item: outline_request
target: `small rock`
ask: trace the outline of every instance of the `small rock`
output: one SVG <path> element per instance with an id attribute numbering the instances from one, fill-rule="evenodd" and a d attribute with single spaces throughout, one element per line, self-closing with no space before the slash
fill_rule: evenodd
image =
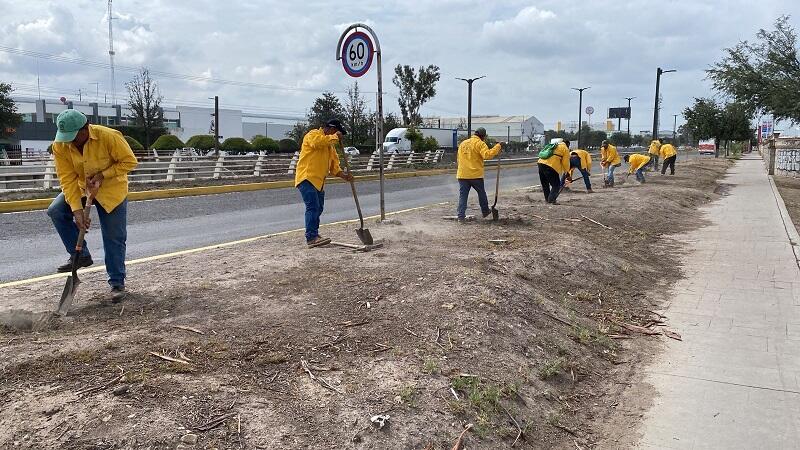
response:
<path id="1" fill-rule="evenodd" d="M 62 406 L 60 405 L 54 405 L 42 411 L 45 416 L 50 417 L 62 410 Z"/>
<path id="2" fill-rule="evenodd" d="M 198 437 L 197 435 L 193 434 L 187 434 L 181 437 L 181 442 L 187 444 L 193 445 L 197 443 Z"/>
<path id="3" fill-rule="evenodd" d="M 126 384 L 124 384 L 117 387 L 112 391 L 113 395 L 117 396 L 126 394 L 129 390 L 130 386 Z"/>
<path id="4" fill-rule="evenodd" d="M 112 416 L 111 414 L 108 415 L 102 418 L 102 422 L 107 422 L 111 420 Z"/>

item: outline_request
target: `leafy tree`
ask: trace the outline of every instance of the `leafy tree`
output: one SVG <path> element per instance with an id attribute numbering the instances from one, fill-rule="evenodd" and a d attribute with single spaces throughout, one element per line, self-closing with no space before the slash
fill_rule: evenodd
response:
<path id="1" fill-rule="evenodd" d="M 789 16 L 781 16 L 776 21 L 774 31 L 759 30 L 756 42 L 743 41 L 733 47 L 725 49 L 726 55 L 707 70 L 707 76 L 712 81 L 714 88 L 726 94 L 752 112 L 758 111 L 774 115 L 775 120 L 788 119 L 795 123 L 800 122 L 800 62 L 798 58 L 797 38 L 794 30 L 789 23 Z"/>
<path id="2" fill-rule="evenodd" d="M 300 150 L 300 146 L 295 140 L 286 138 L 288 139 L 283 139 L 278 142 L 279 149 L 278 152 L 281 153 L 293 153 Z"/>
<path id="3" fill-rule="evenodd" d="M 125 84 L 128 94 L 128 106 L 131 112 L 131 116 L 127 118 L 144 131 L 144 145 L 145 149 L 149 149 L 150 145 L 150 139 L 153 134 L 154 129 L 163 127 L 163 111 L 160 106 L 163 98 L 159 93 L 157 83 L 150 77 L 148 69 L 142 68 L 133 78 L 133 79 Z"/>
<path id="4" fill-rule="evenodd" d="M 297 122 L 287 134 L 287 136 L 295 141 L 298 145 L 302 144 L 302 141 L 305 135 L 311 128 L 309 125 L 303 122 Z"/>
<path id="5" fill-rule="evenodd" d="M 11 85 L 6 83 L 0 83 L 0 138 L 6 138 L 13 134 L 14 130 L 22 121 L 22 116 L 16 112 L 17 110 L 14 102 L 10 95 L 12 90 Z"/>
<path id="6" fill-rule="evenodd" d="M 278 143 L 271 138 L 259 135 L 260 136 L 255 136 L 252 140 L 252 146 L 254 150 L 259 151 L 264 151 L 268 153 L 277 153 L 279 148 Z"/>
<path id="7" fill-rule="evenodd" d="M 610 141 L 614 146 L 628 147 L 632 144 L 632 137 L 626 133 L 618 132 L 611 135 Z"/>
<path id="8" fill-rule="evenodd" d="M 253 148 L 251 144 L 245 139 L 240 137 L 232 137 L 224 140 L 224 141 L 221 145 L 222 150 L 226 151 L 230 153 L 245 153 L 251 151 Z"/>
<path id="9" fill-rule="evenodd" d="M 338 98 L 331 92 L 323 92 L 322 96 L 316 99 L 307 116 L 307 122 L 310 128 L 317 128 L 321 127 L 329 120 L 336 118 L 341 120 L 346 116 L 344 108 Z"/>
<path id="10" fill-rule="evenodd" d="M 215 143 L 214 136 L 208 135 L 194 135 L 188 139 L 186 143 L 186 147 L 193 148 L 199 150 L 207 151 L 213 149 Z"/>
<path id="11" fill-rule="evenodd" d="M 419 113 L 421 106 L 436 95 L 436 84 L 440 78 L 440 70 L 438 66 L 432 65 L 425 67 L 421 66 L 417 72 L 411 66 L 405 65 L 406 66 L 397 65 L 395 68 L 395 75 L 392 80 L 393 84 L 399 89 L 399 96 L 398 103 L 401 109 L 404 124 L 411 126 L 416 126 L 422 124 L 422 119 Z"/>
<path id="12" fill-rule="evenodd" d="M 347 97 L 344 108 L 345 123 L 348 130 L 348 134 L 343 141 L 352 146 L 368 144 L 370 133 L 370 125 L 369 116 L 366 109 L 366 102 L 361 94 L 358 83 L 354 82 L 352 86 L 348 88 Z"/>
<path id="13" fill-rule="evenodd" d="M 697 139 L 714 139 L 716 149 L 718 154 L 720 139 L 721 141 L 723 135 L 722 126 L 722 110 L 718 103 L 714 100 L 709 98 L 696 98 L 693 105 L 684 109 L 683 114 L 686 121 L 685 126 L 688 131 Z"/>
<path id="14" fill-rule="evenodd" d="M 161 136 L 153 143 L 152 148 L 159 150 L 173 150 L 180 149 L 184 147 L 184 143 L 176 136 L 167 134 Z"/>
<path id="15" fill-rule="evenodd" d="M 141 143 L 134 138 L 130 136 L 124 136 L 125 139 L 128 143 L 131 149 L 135 151 L 139 151 L 144 150 L 144 148 Z"/>

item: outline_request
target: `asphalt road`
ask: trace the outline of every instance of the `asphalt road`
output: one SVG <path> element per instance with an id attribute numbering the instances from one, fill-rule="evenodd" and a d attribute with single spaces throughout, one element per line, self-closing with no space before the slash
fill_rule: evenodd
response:
<path id="1" fill-rule="evenodd" d="M 304 206 L 296 189 L 290 188 L 214 195 L 131 202 L 128 207 L 128 246 L 127 259 L 134 259 L 225 242 L 303 227 Z M 53 273 L 55 268 L 69 258 L 44 210 L 30 212 L 0 214 L 0 283 Z M 395 211 L 445 201 L 457 201 L 458 186 L 453 174 L 386 180 L 386 211 Z M 332 184 L 326 187 L 326 202 L 322 219 L 325 223 L 358 218 L 348 184 Z M 505 169 L 501 177 L 501 190 L 537 185 L 539 181 L 536 167 L 528 168 Z M 379 185 L 377 181 L 357 183 L 359 199 L 366 216 L 379 214 Z M 93 227 L 87 239 L 95 264 L 103 264 L 103 254 L 97 215 L 93 212 Z M 487 171 L 486 183 L 491 205 L 494 191 L 494 170 L 490 167 Z M 477 197 L 473 192 L 470 197 L 470 208 L 477 209 Z M 298 236 L 299 245 L 303 244 L 302 237 Z M 502 197 L 497 207 L 502 208 Z"/>

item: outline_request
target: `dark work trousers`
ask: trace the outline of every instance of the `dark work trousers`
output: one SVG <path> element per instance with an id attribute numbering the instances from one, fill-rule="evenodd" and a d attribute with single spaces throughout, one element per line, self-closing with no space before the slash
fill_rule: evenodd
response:
<path id="1" fill-rule="evenodd" d="M 479 178 L 477 179 L 458 179 L 459 185 L 459 201 L 457 211 L 457 218 L 464 219 L 466 215 L 467 202 L 470 189 L 474 189 L 478 196 L 479 206 L 480 206 L 483 217 L 485 217 L 492 213 L 488 205 L 488 201 L 483 178 Z"/>
<path id="2" fill-rule="evenodd" d="M 581 168 L 581 162 L 580 157 L 576 155 L 572 155 L 570 158 L 570 173 L 573 169 L 577 169 L 581 174 L 583 178 L 587 191 L 591 191 L 592 189 L 590 178 L 590 173 L 585 169 Z M 565 173 L 561 179 L 562 186 L 569 174 Z"/>
<path id="3" fill-rule="evenodd" d="M 670 174 L 673 175 L 675 174 L 675 163 L 677 155 L 673 155 L 663 160 L 663 164 L 661 172 L 662 175 L 666 173 L 666 170 L 668 166 L 670 169 Z"/>
<path id="4" fill-rule="evenodd" d="M 545 199 L 549 203 L 555 203 L 560 192 L 561 184 L 558 173 L 551 167 L 545 164 L 539 163 L 538 168 L 541 185 Z"/>
<path id="5" fill-rule="evenodd" d="M 657 171 L 659 167 L 659 155 L 649 154 L 650 158 L 649 165 L 645 168 L 649 171 Z"/>

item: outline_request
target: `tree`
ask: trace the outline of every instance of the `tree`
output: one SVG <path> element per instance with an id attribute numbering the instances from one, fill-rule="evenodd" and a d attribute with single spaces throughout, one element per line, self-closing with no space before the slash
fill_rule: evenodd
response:
<path id="1" fill-rule="evenodd" d="M 415 126 L 420 125 L 422 121 L 419 111 L 421 106 L 436 95 L 436 84 L 440 78 L 440 70 L 438 66 L 430 65 L 426 68 L 421 66 L 417 73 L 411 66 L 405 65 L 406 66 L 397 65 L 395 69 L 395 75 L 392 80 L 393 84 L 399 89 L 399 96 L 398 103 L 400 107 L 404 124 L 408 126 Z"/>
<path id="2" fill-rule="evenodd" d="M 252 146 L 246 139 L 239 137 L 232 137 L 224 140 L 224 141 L 221 145 L 222 150 L 235 154 L 240 153 L 246 153 L 252 150 Z"/>
<path id="3" fill-rule="evenodd" d="M 300 146 L 295 140 L 291 139 L 283 139 L 278 142 L 279 148 L 279 153 L 293 153 L 300 150 Z"/>
<path id="4" fill-rule="evenodd" d="M 142 68 L 138 74 L 134 75 L 133 79 L 125 84 L 128 94 L 128 106 L 132 114 L 127 118 L 137 126 L 143 128 L 145 140 L 144 145 L 145 149 L 149 149 L 150 143 L 150 138 L 154 129 L 159 128 L 163 126 L 163 111 L 160 106 L 163 98 L 158 91 L 158 87 L 155 81 L 150 77 L 148 69 Z"/>
<path id="5" fill-rule="evenodd" d="M 177 136 L 168 134 L 160 136 L 153 144 L 152 148 L 156 150 L 174 150 L 183 148 L 185 145 Z"/>
<path id="6" fill-rule="evenodd" d="M 290 131 L 286 133 L 287 136 L 295 141 L 298 145 L 302 144 L 303 139 L 305 135 L 310 129 L 307 123 L 301 122 L 296 122 Z"/>
<path id="7" fill-rule="evenodd" d="M 750 122 L 751 116 L 751 108 L 744 104 L 735 102 L 721 105 L 711 98 L 696 98 L 693 106 L 685 109 L 683 114 L 686 120 L 685 128 L 695 139 L 715 139 L 715 156 L 719 156 L 719 150 L 720 142 L 725 141 L 727 146 L 727 142 L 739 140 L 750 140 L 752 133 Z"/>
<path id="8" fill-rule="evenodd" d="M 307 115 L 307 122 L 310 128 L 318 128 L 324 126 L 327 121 L 336 118 L 342 120 L 345 116 L 345 110 L 338 98 L 331 92 L 323 92 L 322 96 L 316 99 Z"/>
<path id="9" fill-rule="evenodd" d="M 186 147 L 193 148 L 197 150 L 201 150 L 206 151 L 213 149 L 215 143 L 214 136 L 208 135 L 195 135 L 186 140 Z"/>
<path id="10" fill-rule="evenodd" d="M 714 88 L 741 104 L 751 113 L 758 112 L 772 114 L 776 120 L 787 119 L 795 123 L 800 122 L 800 62 L 798 58 L 797 38 L 794 30 L 789 23 L 789 16 L 781 16 L 776 21 L 774 31 L 759 30 L 755 42 L 742 41 L 734 47 L 725 49 L 725 56 L 707 70 L 707 76 L 712 81 Z"/>
<path id="11" fill-rule="evenodd" d="M 144 150 L 144 148 L 141 143 L 134 138 L 130 136 L 124 136 L 124 137 L 131 149 L 135 151 L 139 151 Z"/>
<path id="12" fill-rule="evenodd" d="M 615 146 L 627 147 L 631 146 L 632 141 L 632 137 L 626 133 L 618 132 L 612 134 L 610 141 Z"/>
<path id="13" fill-rule="evenodd" d="M 366 103 L 361 93 L 357 82 L 354 82 L 352 86 L 348 88 L 346 101 L 344 109 L 345 124 L 349 134 L 345 138 L 345 142 L 352 146 L 368 144 L 370 133 L 370 123 L 368 114 L 366 110 Z"/>
<path id="14" fill-rule="evenodd" d="M 13 134 L 15 129 L 22 121 L 22 116 L 16 112 L 17 110 L 16 106 L 10 94 L 12 90 L 11 85 L 6 83 L 0 83 L 0 138 L 6 138 Z"/>
<path id="15" fill-rule="evenodd" d="M 269 153 L 277 153 L 279 148 L 277 142 L 271 138 L 259 135 L 252 138 L 252 146 L 255 151 L 263 151 Z"/>

